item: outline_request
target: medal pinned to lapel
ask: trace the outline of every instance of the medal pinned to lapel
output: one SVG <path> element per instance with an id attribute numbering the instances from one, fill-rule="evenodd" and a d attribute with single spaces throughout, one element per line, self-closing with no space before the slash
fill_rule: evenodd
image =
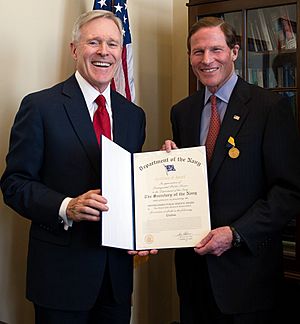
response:
<path id="1" fill-rule="evenodd" d="M 235 142 L 234 138 L 230 136 L 228 139 L 228 144 L 227 144 L 230 148 L 228 152 L 229 157 L 233 159 L 235 159 L 239 157 L 240 153 L 239 149 L 235 146 Z"/>

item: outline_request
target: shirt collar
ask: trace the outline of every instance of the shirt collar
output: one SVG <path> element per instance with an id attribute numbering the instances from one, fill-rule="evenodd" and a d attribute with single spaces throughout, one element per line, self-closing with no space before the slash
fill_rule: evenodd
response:
<path id="1" fill-rule="evenodd" d="M 215 94 L 217 97 L 227 104 L 228 104 L 231 94 L 235 86 L 238 79 L 238 77 L 234 72 L 232 75 L 224 85 L 219 89 L 217 91 Z M 209 88 L 205 87 L 205 104 L 206 104 L 212 94 L 208 89 Z"/>
<path id="2" fill-rule="evenodd" d="M 83 78 L 79 72 L 80 71 L 76 71 L 75 73 L 75 77 L 79 85 L 82 92 L 87 105 L 89 108 L 93 104 L 95 100 L 100 94 L 90 83 Z M 107 86 L 107 87 L 102 94 L 105 97 L 107 106 L 111 108 L 111 102 L 110 95 L 111 89 L 110 91 L 110 86 Z"/>

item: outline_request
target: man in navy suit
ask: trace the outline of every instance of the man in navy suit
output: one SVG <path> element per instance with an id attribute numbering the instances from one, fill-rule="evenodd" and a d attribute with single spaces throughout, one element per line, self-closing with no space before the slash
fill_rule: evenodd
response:
<path id="1" fill-rule="evenodd" d="M 111 126 L 111 138 L 118 144 L 132 153 L 141 151 L 145 136 L 145 115 L 143 110 L 110 88 L 110 83 L 121 59 L 122 45 L 122 23 L 109 11 L 91 11 L 80 16 L 74 26 L 71 47 L 72 55 L 76 63 L 76 73 L 65 81 L 50 88 L 28 95 L 23 99 L 12 128 L 6 169 L 1 179 L 1 186 L 5 202 L 18 213 L 31 221 L 27 270 L 27 298 L 33 302 L 35 307 L 36 324 L 83 324 L 90 323 L 123 324 L 130 322 L 131 295 L 133 286 L 133 271 L 132 256 L 127 251 L 99 246 L 101 242 L 99 220 L 109 208 L 109 202 L 101 195 L 100 184 L 100 150 L 93 127 L 93 116 L 97 106 L 95 100 L 101 93 L 105 98 Z M 149 253 L 143 250 L 140 255 Z"/>
<path id="2" fill-rule="evenodd" d="M 171 112 L 171 118 L 173 133 L 173 141 L 167 140 L 162 147 L 167 150 L 201 145 L 205 145 L 210 123 L 211 109 L 209 98 L 214 94 L 217 98 L 217 108 L 221 125 L 208 166 L 210 213 L 212 230 L 192 249 L 177 249 L 175 258 L 177 281 L 177 288 L 180 300 L 180 312 L 181 324 L 276 324 L 275 314 L 282 277 L 282 243 L 281 232 L 289 220 L 300 214 L 300 142 L 295 120 L 292 115 L 292 110 L 285 98 L 272 92 L 247 83 L 235 74 L 234 63 L 238 56 L 239 47 L 235 33 L 232 27 L 221 19 L 213 17 L 208 17 L 199 20 L 191 29 L 188 36 L 188 52 L 192 68 L 194 73 L 203 86 L 195 93 L 173 106 Z"/>

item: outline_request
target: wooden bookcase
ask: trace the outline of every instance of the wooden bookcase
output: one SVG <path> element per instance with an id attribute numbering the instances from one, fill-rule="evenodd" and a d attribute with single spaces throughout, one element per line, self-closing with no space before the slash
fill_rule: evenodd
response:
<path id="1" fill-rule="evenodd" d="M 299 71 L 300 53 L 297 49 L 300 35 L 300 0 L 293 1 L 283 0 L 191 0 L 187 3 L 188 9 L 188 17 L 189 27 L 201 17 L 206 16 L 217 16 L 223 18 L 234 26 L 240 39 L 241 50 L 236 65 L 236 72 L 250 83 L 254 83 L 286 96 L 290 99 L 297 124 L 300 129 L 299 93 L 300 75 Z M 295 285 L 300 289 L 300 216 L 287 225 L 283 235 L 285 272 L 286 281 Z M 189 73 L 189 92 L 194 93 L 199 85 L 191 69 Z"/>

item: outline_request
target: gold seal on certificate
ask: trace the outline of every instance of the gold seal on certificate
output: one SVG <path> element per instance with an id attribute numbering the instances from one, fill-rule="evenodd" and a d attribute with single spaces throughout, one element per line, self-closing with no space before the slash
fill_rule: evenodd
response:
<path id="1" fill-rule="evenodd" d="M 144 240 L 144 242 L 148 244 L 152 244 L 154 242 L 154 238 L 152 234 L 146 234 Z"/>
<path id="2" fill-rule="evenodd" d="M 239 156 L 240 152 L 238 148 L 234 147 L 230 148 L 228 153 L 231 158 L 234 159 L 235 159 Z"/>

